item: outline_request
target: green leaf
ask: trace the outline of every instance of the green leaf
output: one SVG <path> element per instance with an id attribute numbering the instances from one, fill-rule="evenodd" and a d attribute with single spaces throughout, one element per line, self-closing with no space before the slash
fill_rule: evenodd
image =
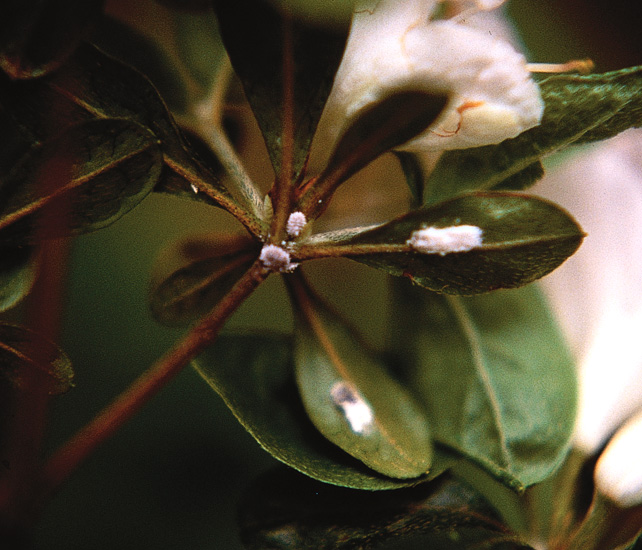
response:
<path id="1" fill-rule="evenodd" d="M 277 459 L 295 469 L 317 480 L 336 485 L 371 490 L 393 489 L 415 484 L 418 480 L 401 480 L 389 478 L 376 473 L 329 442 L 318 432 L 305 413 L 294 378 L 294 363 L 292 342 L 288 338 L 256 334 L 252 335 L 224 335 L 193 362 L 195 369 L 222 398 L 240 422 L 265 450 Z M 450 455 L 440 452 L 435 454 L 435 463 L 431 474 L 436 475 L 444 471 L 450 463 Z"/>
<path id="2" fill-rule="evenodd" d="M 211 7 L 211 0 L 155 0 L 160 4 L 176 10 L 190 12 L 205 12 Z"/>
<path id="3" fill-rule="evenodd" d="M 98 18 L 102 8 L 103 0 L 67 0 L 63 2 L 52 0 L 3 0 L 0 4 L 0 67 L 12 77 L 21 79 L 39 77 L 56 69 L 62 64 L 80 42 L 92 22 Z"/>
<path id="4" fill-rule="evenodd" d="M 392 94 L 378 102 L 360 111 L 345 124 L 345 130 L 338 140 L 324 170 L 318 177 L 316 185 L 310 188 L 310 192 L 301 199 L 301 210 L 313 216 L 325 207 L 324 201 L 328 194 L 339 185 L 385 152 L 408 141 L 421 133 L 435 121 L 447 103 L 448 97 L 422 91 L 401 91 Z"/>
<path id="5" fill-rule="evenodd" d="M 407 277 L 417 284 L 434 291 L 449 294 L 477 294 L 501 288 L 512 288 L 525 285 L 549 273 L 577 250 L 583 238 L 583 233 L 575 221 L 564 211 L 552 203 L 539 198 L 515 193 L 487 192 L 474 193 L 453 199 L 426 209 L 411 212 L 385 224 L 359 232 L 355 230 L 318 236 L 308 242 L 320 246 L 327 241 L 327 255 L 341 255 L 385 271 L 393 275 Z M 419 252 L 407 243 L 414 231 L 429 227 L 443 228 L 467 225 L 482 228 L 482 243 L 468 251 L 442 253 Z"/>
<path id="6" fill-rule="evenodd" d="M 432 446 L 427 419 L 410 394 L 391 375 L 384 364 L 360 339 L 354 330 L 317 297 L 312 295 L 300 281 L 291 283 L 297 319 L 294 332 L 296 377 L 305 409 L 312 422 L 327 439 L 377 472 L 395 478 L 416 478 L 430 471 L 432 457 Z"/>
<path id="7" fill-rule="evenodd" d="M 55 218 L 47 224 L 46 237 L 58 237 L 96 230 L 112 223 L 135 206 L 152 191 L 162 169 L 162 157 L 156 136 L 133 121 L 120 119 L 88 121 L 69 128 L 58 136 L 32 149 L 7 177 L 0 189 L 0 243 L 15 245 L 34 241 L 37 221 L 43 213 L 54 213 Z M 61 219 L 59 213 L 69 213 Z"/>
<path id="8" fill-rule="evenodd" d="M 544 115 L 540 125 L 500 144 L 470 149 L 445 152 L 426 184 L 425 204 L 432 204 L 466 191 L 507 186 L 506 180 L 514 178 L 510 185 L 522 189 L 536 181 L 542 174 L 541 170 L 532 168 L 541 158 L 574 143 L 578 144 L 610 138 L 629 128 L 642 126 L 642 66 L 603 74 L 583 75 L 562 75 L 552 76 L 540 82 L 541 92 L 546 105 Z"/>
<path id="9" fill-rule="evenodd" d="M 395 286 L 394 315 L 391 320 L 394 348 L 405 366 L 401 369 L 404 382 L 415 389 L 428 413 L 435 439 L 475 461 L 508 486 L 521 490 L 548 477 L 563 460 L 568 449 L 576 412 L 576 378 L 573 362 L 543 299 L 535 286 L 467 298 L 446 296 L 424 292 L 400 280 Z"/>
<path id="10" fill-rule="evenodd" d="M 157 263 L 150 292 L 150 305 L 153 316 L 160 323 L 170 326 L 179 326 L 188 324 L 211 310 L 249 268 L 257 257 L 259 252 L 255 243 L 243 236 L 218 237 L 214 242 L 210 239 L 190 239 L 177 243 L 164 253 Z"/>
<path id="11" fill-rule="evenodd" d="M 395 151 L 394 153 L 398 160 L 402 169 L 407 184 L 411 194 L 413 207 L 420 207 L 423 203 L 424 182 L 425 178 L 424 170 L 416 154 L 403 151 Z"/>
<path id="12" fill-rule="evenodd" d="M 99 22 L 95 25 L 91 34 L 91 42 L 107 54 L 133 67 L 141 72 L 152 82 L 172 111 L 177 112 L 186 112 L 188 108 L 188 101 L 187 94 L 181 73 L 174 62 L 158 44 L 133 28 L 117 20 L 104 15 Z"/>
<path id="13" fill-rule="evenodd" d="M 33 381 L 35 376 L 49 394 L 58 394 L 66 392 L 72 387 L 73 373 L 70 360 L 56 345 L 29 329 L 0 322 L 0 376 L 9 382 L 14 388 L 25 390 L 33 386 L 28 381 Z"/>
<path id="14" fill-rule="evenodd" d="M 3 246 L 0 250 L 0 312 L 5 311 L 15 306 L 31 289 L 36 276 L 36 268 L 33 256 L 33 250 L 28 247 L 17 247 L 5 248 Z"/>
<path id="15" fill-rule="evenodd" d="M 146 77 L 131 67 L 105 54 L 93 46 L 85 44 L 80 46 L 66 64 L 54 73 L 35 82 L 19 82 L 9 86 L 0 87 L 0 100 L 18 123 L 25 128 L 39 141 L 44 141 L 63 127 L 85 120 L 99 118 L 128 118 L 151 130 L 161 142 L 165 167 L 156 190 L 204 201 L 212 204 L 223 205 L 230 210 L 239 207 L 215 176 L 205 169 L 187 148 L 181 135 L 158 92 Z M 192 184 L 196 185 L 202 192 L 197 194 L 193 191 Z"/>
<path id="16" fill-rule="evenodd" d="M 256 117 L 265 140 L 272 164 L 277 174 L 281 171 L 284 108 L 292 109 L 292 126 L 294 130 L 293 172 L 297 176 L 303 168 L 313 136 L 345 47 L 348 27 L 335 30 L 313 26 L 307 19 L 289 19 L 265 2 L 257 0 L 215 0 L 214 5 L 224 43 L 236 72 L 242 81 L 246 96 Z M 286 25 L 291 25 L 293 74 L 284 76 L 284 35 Z M 292 78 L 292 105 L 284 105 L 284 82 Z"/>
<path id="17" fill-rule="evenodd" d="M 248 550 L 348 550 L 385 549 L 394 542 L 394 548 L 411 548 L 463 550 L 472 548 L 497 549 L 528 549 L 502 523 L 484 498 L 471 487 L 447 474 L 414 488 L 375 494 L 324 485 L 301 476 L 290 470 L 273 469 L 252 485 L 242 501 L 240 515 L 241 539 Z"/>

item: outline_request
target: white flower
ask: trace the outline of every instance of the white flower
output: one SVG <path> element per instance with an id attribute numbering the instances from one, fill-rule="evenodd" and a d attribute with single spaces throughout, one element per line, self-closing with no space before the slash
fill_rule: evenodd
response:
<path id="1" fill-rule="evenodd" d="M 566 207 L 578 220 L 588 234 L 578 252 L 542 282 L 579 364 L 580 391 L 580 405 L 575 437 L 575 446 L 589 455 L 597 451 L 611 433 L 642 404 L 642 131 L 630 130 L 602 144 L 592 146 L 550 174 L 536 190 L 545 196 Z"/>
<path id="2" fill-rule="evenodd" d="M 473 24 L 468 23 L 473 17 L 431 20 L 440 2 L 436 0 L 370 0 L 357 3 L 346 50 L 319 126 L 319 139 L 326 143 L 335 141 L 359 112 L 395 92 L 405 90 L 422 90 L 448 93 L 452 99 L 440 118 L 426 132 L 404 145 L 402 149 L 414 151 L 457 149 L 497 143 L 515 136 L 539 123 L 544 108 L 538 88 L 532 79 L 523 56 L 507 42 L 478 27 L 480 20 Z M 460 1 L 454 3 L 457 9 L 471 7 L 487 10 L 497 7 L 502 1 Z"/>
<path id="3" fill-rule="evenodd" d="M 642 504 L 642 411 L 626 422 L 609 443 L 597 462 L 594 475 L 597 490 L 621 507 L 632 507 Z"/>

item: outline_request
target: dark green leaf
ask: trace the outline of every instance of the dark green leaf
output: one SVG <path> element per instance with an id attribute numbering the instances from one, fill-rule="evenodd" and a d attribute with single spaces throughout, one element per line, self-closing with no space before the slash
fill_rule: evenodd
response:
<path id="1" fill-rule="evenodd" d="M 151 130 L 161 142 L 166 167 L 155 190 L 180 195 L 215 204 L 224 204 L 231 209 L 239 207 L 222 184 L 198 162 L 186 148 L 182 137 L 160 96 L 148 79 L 136 70 L 103 53 L 93 46 L 85 44 L 79 47 L 75 53 L 61 69 L 46 77 L 35 82 L 23 82 L 0 86 L 0 100 L 18 123 L 37 140 L 43 141 L 67 125 L 94 118 L 128 118 Z M 193 191 L 192 184 L 196 185 L 202 192 L 197 194 Z"/>
<path id="2" fill-rule="evenodd" d="M 42 384 L 50 395 L 63 393 L 72 388 L 73 372 L 69 358 L 54 344 L 30 330 L 23 327 L 0 323 L 0 376 L 7 380 L 14 388 L 27 390 L 27 386 L 32 387 L 34 377 L 39 378 L 38 385 Z"/>
<path id="3" fill-rule="evenodd" d="M 371 548 L 385 549 L 395 541 L 395 548 L 405 548 L 404 542 L 414 542 L 409 548 L 463 550 L 473 548 L 516 550 L 530 548 L 519 543 L 498 518 L 496 513 L 474 489 L 446 474 L 431 482 L 422 484 L 414 488 L 375 494 L 324 485 L 301 476 L 293 471 L 273 469 L 257 481 L 250 489 L 241 507 L 240 522 L 242 540 L 248 550 L 367 550 Z"/>
<path id="4" fill-rule="evenodd" d="M 333 28 L 346 27 L 350 23 L 356 2 L 356 0 L 332 0 L 324 2 L 320 2 L 315 0 L 266 0 L 282 11 L 290 14 L 295 18 L 303 19 L 314 25 Z"/>
<path id="5" fill-rule="evenodd" d="M 403 151 L 395 151 L 394 154 L 398 159 L 404 174 L 405 179 L 411 194 L 413 206 L 420 207 L 423 203 L 423 198 L 425 174 L 416 154 Z"/>
<path id="6" fill-rule="evenodd" d="M 90 41 L 106 53 L 121 61 L 130 65 L 143 73 L 159 91 L 163 99 L 174 112 L 186 112 L 188 108 L 187 93 L 183 83 L 181 73 L 172 60 L 158 44 L 124 23 L 109 17 L 105 16 L 94 26 Z"/>
<path id="7" fill-rule="evenodd" d="M 352 120 L 346 122 L 346 129 L 338 140 L 325 169 L 318 179 L 319 183 L 329 189 L 333 189 L 385 152 L 408 141 L 421 133 L 435 121 L 447 103 L 448 97 L 420 91 L 402 91 L 393 94 L 357 113 Z M 318 201 L 314 189 L 310 201 L 315 205 Z"/>
<path id="8" fill-rule="evenodd" d="M 398 488 L 415 484 L 418 480 L 401 480 L 389 478 L 376 473 L 329 442 L 318 432 L 308 418 L 301 402 L 294 378 L 293 350 L 291 340 L 281 337 L 261 335 L 223 336 L 193 363 L 197 371 L 224 400 L 237 418 L 267 452 L 279 460 L 310 477 L 327 483 L 360 489 L 377 490 Z M 450 462 L 450 455 L 435 452 L 434 475 L 443 472 Z"/>
<path id="9" fill-rule="evenodd" d="M 30 132 L 14 119 L 11 112 L 4 106 L 2 98 L 2 92 L 5 85 L 10 83 L 8 78 L 0 71 L 0 135 L 2 135 L 2 145 L 0 148 L 0 184 L 15 164 L 33 145 L 37 144 L 37 140 Z"/>
<path id="10" fill-rule="evenodd" d="M 392 377 L 383 363 L 361 340 L 351 327 L 316 296 L 311 295 L 299 279 L 294 279 L 292 289 L 297 317 L 294 336 L 295 348 L 296 378 L 306 412 L 316 427 L 327 439 L 377 472 L 395 478 L 416 478 L 430 471 L 432 458 L 432 446 L 427 419 L 411 394 Z"/>
<path id="11" fill-rule="evenodd" d="M 504 483 L 518 490 L 547 478 L 561 462 L 567 451 L 576 413 L 576 382 L 574 365 L 544 301 L 535 286 L 467 298 L 446 296 L 424 292 L 402 281 L 397 281 L 394 303 L 395 313 L 391 323 L 394 347 L 405 366 L 399 371 L 403 380 L 416 390 L 428 412 L 435 439 L 450 446 L 478 463 Z"/>
<path id="12" fill-rule="evenodd" d="M 36 276 L 36 267 L 34 263 L 33 250 L 28 247 L 11 247 L 13 248 L 0 247 L 0 312 L 4 311 L 13 307 L 30 291 Z"/>
<path id="13" fill-rule="evenodd" d="M 341 255 L 380 269 L 394 275 L 407 277 L 417 284 L 434 291 L 449 294 L 477 294 L 501 288 L 512 288 L 522 286 L 549 273 L 576 251 L 584 236 L 577 224 L 568 214 L 552 203 L 535 197 L 514 193 L 487 192 L 465 195 L 423 210 L 411 212 L 383 225 L 355 233 L 347 232 L 336 240 L 337 251 L 332 252 L 332 246 L 328 246 L 329 254 Z M 414 250 L 407 243 L 414 231 L 429 227 L 444 228 L 461 225 L 475 226 L 482 229 L 482 244 L 468 251 L 443 253 L 424 253 Z M 319 234 L 318 241 L 327 237 Z"/>
<path id="14" fill-rule="evenodd" d="M 189 12 L 204 12 L 211 8 L 211 0 L 155 0 L 160 4 L 177 10 Z"/>
<path id="15" fill-rule="evenodd" d="M 255 243 L 244 237 L 238 236 L 210 239 L 190 239 L 176 244 L 163 254 L 156 266 L 150 293 L 150 306 L 155 319 L 160 323 L 171 326 L 185 325 L 210 311 L 250 267 L 259 254 Z"/>
<path id="16" fill-rule="evenodd" d="M 293 171 L 296 175 L 301 171 L 306 161 L 310 144 L 344 50 L 347 34 L 347 28 L 336 31 L 316 27 L 303 19 L 290 19 L 285 23 L 285 16 L 261 0 L 216 0 L 214 4 L 224 42 L 236 73 L 242 81 L 246 95 L 261 128 L 275 172 L 279 174 L 282 158 L 282 144 L 284 107 L 292 109 L 292 124 L 294 131 Z M 284 106 L 284 38 L 286 24 L 291 24 L 293 75 L 287 75 L 293 82 L 292 105 Z"/>
<path id="17" fill-rule="evenodd" d="M 0 4 L 0 68 L 4 69 L 12 78 L 32 78 L 41 76 L 59 67 L 72 52 L 82 39 L 90 25 L 100 14 L 103 0 L 67 0 L 63 2 L 52 0 L 3 0 Z"/>
<path id="18" fill-rule="evenodd" d="M 507 186 L 506 179 L 515 178 L 510 184 L 520 189 L 535 182 L 542 174 L 531 167 L 544 156 L 574 143 L 582 143 L 610 138 L 629 128 L 642 126 L 642 66 L 603 74 L 583 75 L 562 75 L 552 76 L 539 83 L 546 106 L 544 115 L 540 125 L 513 138 L 496 145 L 448 152 L 443 155 L 426 185 L 425 204 L 432 204 L 466 191 Z"/>
<path id="19" fill-rule="evenodd" d="M 162 157 L 157 139 L 152 133 L 133 121 L 120 119 L 90 120 L 69 128 L 58 136 L 32 149 L 7 177 L 0 189 L 0 244 L 20 244 L 33 241 L 38 217 L 47 212 L 55 216 L 53 223 L 48 224 L 46 237 L 57 237 L 91 231 L 110 224 L 130 210 L 152 191 L 162 169 Z"/>

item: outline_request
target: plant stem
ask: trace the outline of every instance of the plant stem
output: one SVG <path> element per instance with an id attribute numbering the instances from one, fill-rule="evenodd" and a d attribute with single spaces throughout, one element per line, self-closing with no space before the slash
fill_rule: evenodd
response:
<path id="1" fill-rule="evenodd" d="M 271 193 L 274 207 L 274 214 L 270 230 L 272 244 L 280 243 L 285 237 L 285 229 L 289 215 L 292 211 L 292 207 L 294 200 L 293 168 L 294 164 L 294 73 L 292 22 L 289 17 L 283 17 L 283 108 L 281 145 L 282 156 L 280 170 Z"/>
<path id="2" fill-rule="evenodd" d="M 11 421 L 8 426 L 5 460 L 10 466 L 0 483 L 0 522 L 20 529 L 24 523 L 25 510 L 28 506 L 28 495 L 32 492 L 47 421 L 47 414 L 50 397 L 46 379 L 40 375 L 37 368 L 24 368 L 22 385 L 12 399 Z M 64 234 L 69 220 L 69 203 L 63 198 L 54 208 L 50 205 L 45 205 L 36 224 L 34 235 L 36 242 L 42 243 L 37 253 L 38 273 L 34 287 L 27 303 L 26 320 L 29 328 L 39 335 L 53 342 L 57 341 L 59 335 L 69 244 L 66 239 L 46 240 L 49 234 Z M 41 170 L 38 179 L 38 185 L 43 196 L 49 196 L 71 179 L 72 158 L 63 155 L 51 160 Z M 35 365 L 40 364 L 44 373 L 50 369 L 49 359 L 43 351 L 35 346 L 31 351 Z"/>
<path id="3" fill-rule="evenodd" d="M 322 244 L 316 245 L 302 245 L 295 250 L 292 254 L 293 260 L 300 261 L 323 258 L 334 257 L 341 257 L 374 254 L 397 253 L 409 253 L 415 251 L 410 245 L 404 244 L 350 244 L 344 245 L 327 243 L 327 245 Z"/>
<path id="4" fill-rule="evenodd" d="M 262 281 L 266 279 L 269 273 L 258 260 L 213 310 L 179 342 L 135 381 L 135 382 L 66 443 L 55 452 L 45 465 L 43 470 L 41 492 L 38 499 L 39 504 L 53 493 L 84 461 L 98 446 L 109 438 L 127 421 L 133 416 L 196 356 L 212 343 L 229 317 Z"/>

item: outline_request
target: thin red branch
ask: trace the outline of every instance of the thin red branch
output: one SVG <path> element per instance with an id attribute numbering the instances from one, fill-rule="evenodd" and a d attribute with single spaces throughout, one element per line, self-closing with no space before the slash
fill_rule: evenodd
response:
<path id="1" fill-rule="evenodd" d="M 240 305 L 270 273 L 257 261 L 217 306 L 179 342 L 145 372 L 127 389 L 72 438 L 54 453 L 45 466 L 41 480 L 40 497 L 41 501 L 51 495 L 95 450 L 98 446 L 108 439 L 124 424 L 132 417 L 194 358 L 214 341 L 226 321 Z"/>

